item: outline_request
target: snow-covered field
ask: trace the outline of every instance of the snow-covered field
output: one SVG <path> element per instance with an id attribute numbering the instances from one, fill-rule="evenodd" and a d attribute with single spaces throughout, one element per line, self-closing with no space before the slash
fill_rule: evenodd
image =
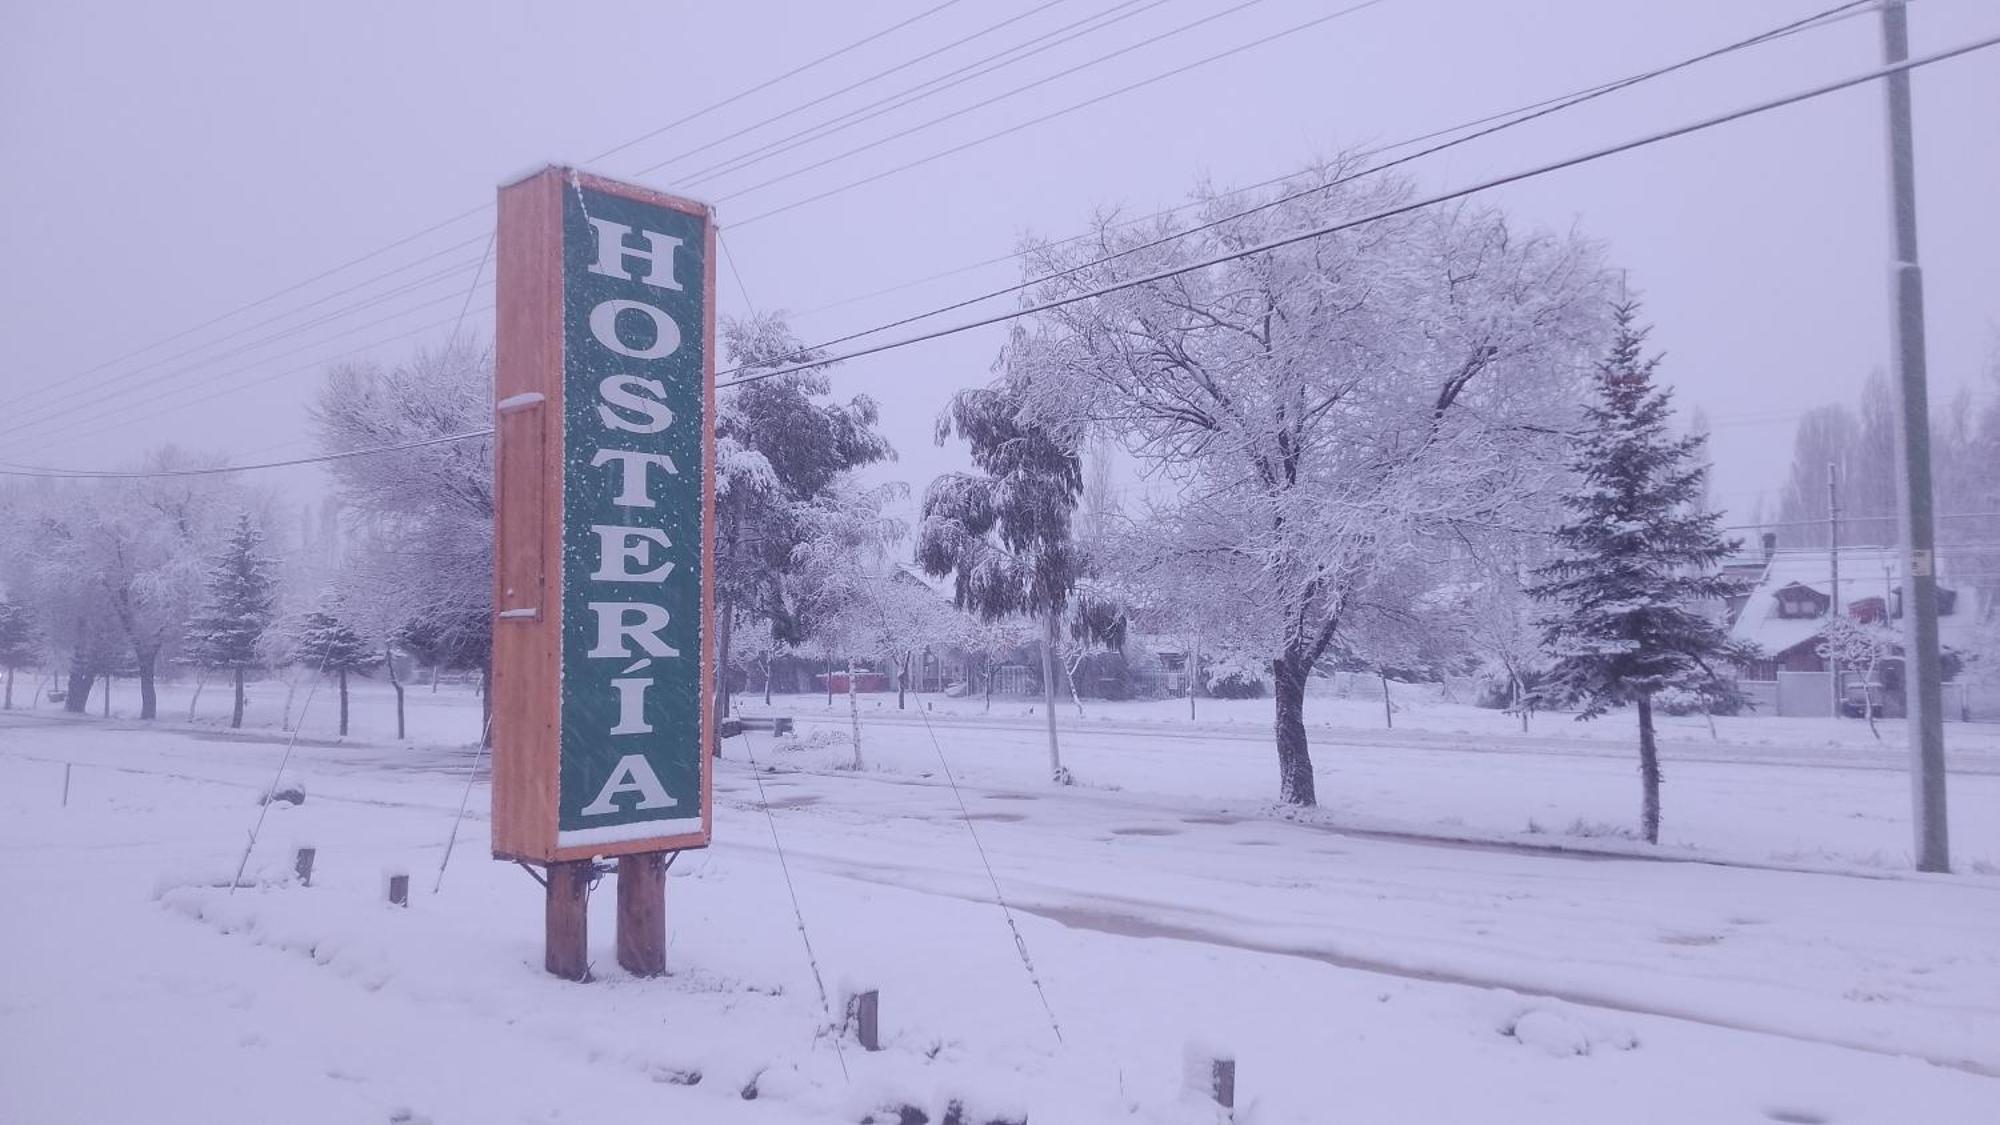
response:
<path id="1" fill-rule="evenodd" d="M 1610 833 L 1633 823 L 1637 796 L 1627 718 L 1587 725 L 1542 715 L 1524 736 L 1512 717 L 1407 698 L 1386 731 L 1379 698 L 1311 700 L 1323 810 L 1293 818 L 1274 808 L 1267 702 L 1137 703 L 1064 709 L 1065 757 L 1081 784 L 1049 787 L 1041 720 L 1024 702 L 862 700 L 863 770 L 846 770 L 847 700 L 791 697 L 799 740 L 754 731 L 724 748 L 714 849 L 681 857 L 669 882 L 670 977 L 634 981 L 611 958 L 611 894 L 592 897 L 597 982 L 571 986 L 540 973 L 540 891 L 521 870 L 488 859 L 482 776 L 440 893 L 431 890 L 475 754 L 478 702 L 462 687 L 410 691 L 411 742 L 397 745 L 385 689 L 356 690 L 353 738 L 333 740 L 331 691 L 315 695 L 287 779 L 305 784 L 306 804 L 273 806 L 249 866 L 255 887 L 227 887 L 281 755 L 283 684 L 256 685 L 248 732 L 225 733 L 227 693 L 205 691 L 194 728 L 183 691 L 167 690 L 158 727 L 125 720 L 137 698 L 116 696 L 112 721 L 35 711 L 0 715 L 0 964 L 0 1120 L 33 1122 L 895 1121 L 906 1104 L 938 1123 L 961 1100 L 964 1122 L 1206 1121 L 1214 1115 L 1180 1096 L 1183 1052 L 1197 1042 L 1237 1058 L 1240 1122 L 1985 1122 L 2000 1102 L 2000 852 L 2000 731 L 1952 725 L 1955 876 L 1908 874 L 1908 791 L 1897 729 L 1804 720 L 1669 721 L 1665 840 L 1657 850 Z M 880 988 L 885 1050 L 870 1054 L 830 1033 L 846 989 Z M 1046 1009 L 993 899 L 997 881 L 1032 956 Z M 409 910 L 382 903 L 387 871 L 413 875 Z M 793 914 L 793 889 L 829 996 L 824 1008 Z M 298 845 L 318 848 L 311 887 L 288 876 Z"/>

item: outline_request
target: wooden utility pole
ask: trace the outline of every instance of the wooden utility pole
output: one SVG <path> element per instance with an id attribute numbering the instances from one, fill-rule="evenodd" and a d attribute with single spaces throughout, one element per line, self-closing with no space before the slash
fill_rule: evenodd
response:
<path id="1" fill-rule="evenodd" d="M 1910 80 L 1907 68 L 1885 76 L 1892 206 L 1894 313 L 1892 320 L 1892 364 L 1899 392 L 1900 508 L 1906 595 L 1904 658 L 1912 775 L 1916 867 L 1923 872 L 1948 872 L 1949 863 L 1932 481 L 1922 279 L 1918 256 Z M 1906 0 L 1884 0 L 1881 8 L 1885 63 L 1892 66 L 1908 61 Z"/>

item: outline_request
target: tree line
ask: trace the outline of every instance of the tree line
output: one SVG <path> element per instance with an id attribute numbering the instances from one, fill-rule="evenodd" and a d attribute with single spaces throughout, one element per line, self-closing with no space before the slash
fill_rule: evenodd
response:
<path id="1" fill-rule="evenodd" d="M 1467 204 L 1416 211 L 1253 254 L 1231 255 L 1289 232 L 1382 212 L 1413 196 L 1412 183 L 1337 160 L 1270 190 L 1258 206 L 1200 185 L 1192 214 L 1131 222 L 1107 212 L 1084 238 L 1023 243 L 1025 294 L 1039 308 L 1010 328 L 990 378 L 951 397 L 933 436 L 967 446 L 974 468 L 928 482 L 913 529 L 892 517 L 907 488 L 881 481 L 895 455 L 870 398 L 834 394 L 837 364 L 756 379 L 718 396 L 716 508 L 719 704 L 727 712 L 735 673 L 794 657 L 834 669 L 860 656 L 904 674 L 926 651 L 949 645 L 991 666 L 1037 652 L 1054 780 L 1066 781 L 1056 727 L 1057 692 L 1089 650 L 1117 650 L 1134 634 L 1177 639 L 1196 685 L 1211 668 L 1270 691 L 1278 798 L 1302 806 L 1320 799 L 1304 713 L 1313 679 L 1336 670 L 1467 684 L 1508 710 L 1637 711 L 1646 838 L 1660 823 L 1655 707 L 1725 712 L 1739 706 L 1717 565 L 1735 550 L 1709 497 L 1704 437 L 1676 419 L 1638 312 L 1601 246 L 1577 232 L 1527 228 L 1496 208 Z M 331 370 L 310 410 L 323 449 L 406 447 L 329 463 L 338 510 L 337 549 L 293 551 L 282 568 L 262 553 L 278 502 L 226 476 L 13 484 L 0 499 L 12 534 L 0 554 L 0 662 L 53 656 L 68 668 L 68 707 L 80 711 L 94 677 L 129 669 L 154 717 L 152 680 L 163 662 L 232 673 L 240 724 L 244 674 L 281 663 L 336 675 L 344 679 L 409 662 L 486 674 L 492 607 L 493 448 L 486 438 L 415 445 L 489 425 L 492 357 L 471 346 Z M 2000 442 L 2000 405 L 1963 406 L 1939 456 L 1949 502 L 2000 510 L 1985 465 Z M 818 361 L 779 314 L 723 322 L 723 352 L 745 374 Z M 1838 407 L 1800 424 L 1800 466 L 1779 515 L 1811 518 L 1811 464 L 1824 453 L 1879 458 L 1878 441 L 1843 439 Z M 150 456 L 148 468 L 199 463 L 170 449 Z M 1127 477 L 1139 496 L 1123 503 L 1113 482 Z M 1881 499 L 1856 490 L 1852 511 Z"/>

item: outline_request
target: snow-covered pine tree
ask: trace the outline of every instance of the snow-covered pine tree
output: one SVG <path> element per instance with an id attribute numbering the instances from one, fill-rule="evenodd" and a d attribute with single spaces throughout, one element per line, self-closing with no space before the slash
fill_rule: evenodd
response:
<path id="1" fill-rule="evenodd" d="M 339 733 L 343 738 L 349 732 L 349 673 L 368 673 L 383 662 L 382 653 L 340 619 L 328 605 L 306 614 L 295 632 L 296 648 L 294 659 L 298 664 L 315 669 L 321 674 L 331 673 L 337 677 L 340 704 Z"/>
<path id="2" fill-rule="evenodd" d="M 4 670 L 4 708 L 11 710 L 13 703 L 13 690 L 16 670 L 30 665 L 37 657 L 37 631 L 27 607 L 10 602 L 0 601 L 0 670 Z"/>
<path id="3" fill-rule="evenodd" d="M 1693 693 L 1713 705 L 1741 700 L 1724 665 L 1740 656 L 1721 626 L 1698 612 L 1700 602 L 1725 597 L 1730 585 L 1714 568 L 1736 548 L 1719 534 L 1720 514 L 1694 510 L 1707 473 L 1702 435 L 1674 438 L 1669 429 L 1671 393 L 1652 384 L 1659 358 L 1642 355 L 1648 329 L 1637 326 L 1637 304 L 1628 301 L 1616 307 L 1616 336 L 1593 376 L 1598 401 L 1585 409 L 1586 428 L 1575 440 L 1569 464 L 1579 486 L 1563 500 L 1572 518 L 1555 531 L 1558 558 L 1537 570 L 1532 596 L 1554 607 L 1543 620 L 1545 644 L 1555 662 L 1537 695 L 1553 705 L 1579 707 L 1579 719 L 1597 718 L 1613 707 L 1632 703 L 1637 708 L 1643 793 L 1642 830 L 1648 843 L 1658 842 L 1661 776 L 1652 715 L 1653 696 L 1670 688 Z"/>
<path id="4" fill-rule="evenodd" d="M 240 516 L 224 547 L 213 563 L 207 584 L 207 604 L 189 625 L 190 662 L 211 669 L 231 670 L 235 686 L 231 728 L 241 728 L 245 703 L 244 672 L 260 663 L 259 644 L 274 620 L 275 593 L 271 559 L 261 553 L 264 536 L 247 514 Z"/>

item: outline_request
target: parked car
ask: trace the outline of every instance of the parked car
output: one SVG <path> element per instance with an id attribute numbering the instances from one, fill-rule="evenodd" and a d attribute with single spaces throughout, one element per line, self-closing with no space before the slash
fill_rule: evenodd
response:
<path id="1" fill-rule="evenodd" d="M 1886 715 L 1883 686 L 1878 683 L 1851 683 L 1846 685 L 1840 705 L 1840 712 L 1843 716 L 1853 718 L 1880 718 Z"/>

